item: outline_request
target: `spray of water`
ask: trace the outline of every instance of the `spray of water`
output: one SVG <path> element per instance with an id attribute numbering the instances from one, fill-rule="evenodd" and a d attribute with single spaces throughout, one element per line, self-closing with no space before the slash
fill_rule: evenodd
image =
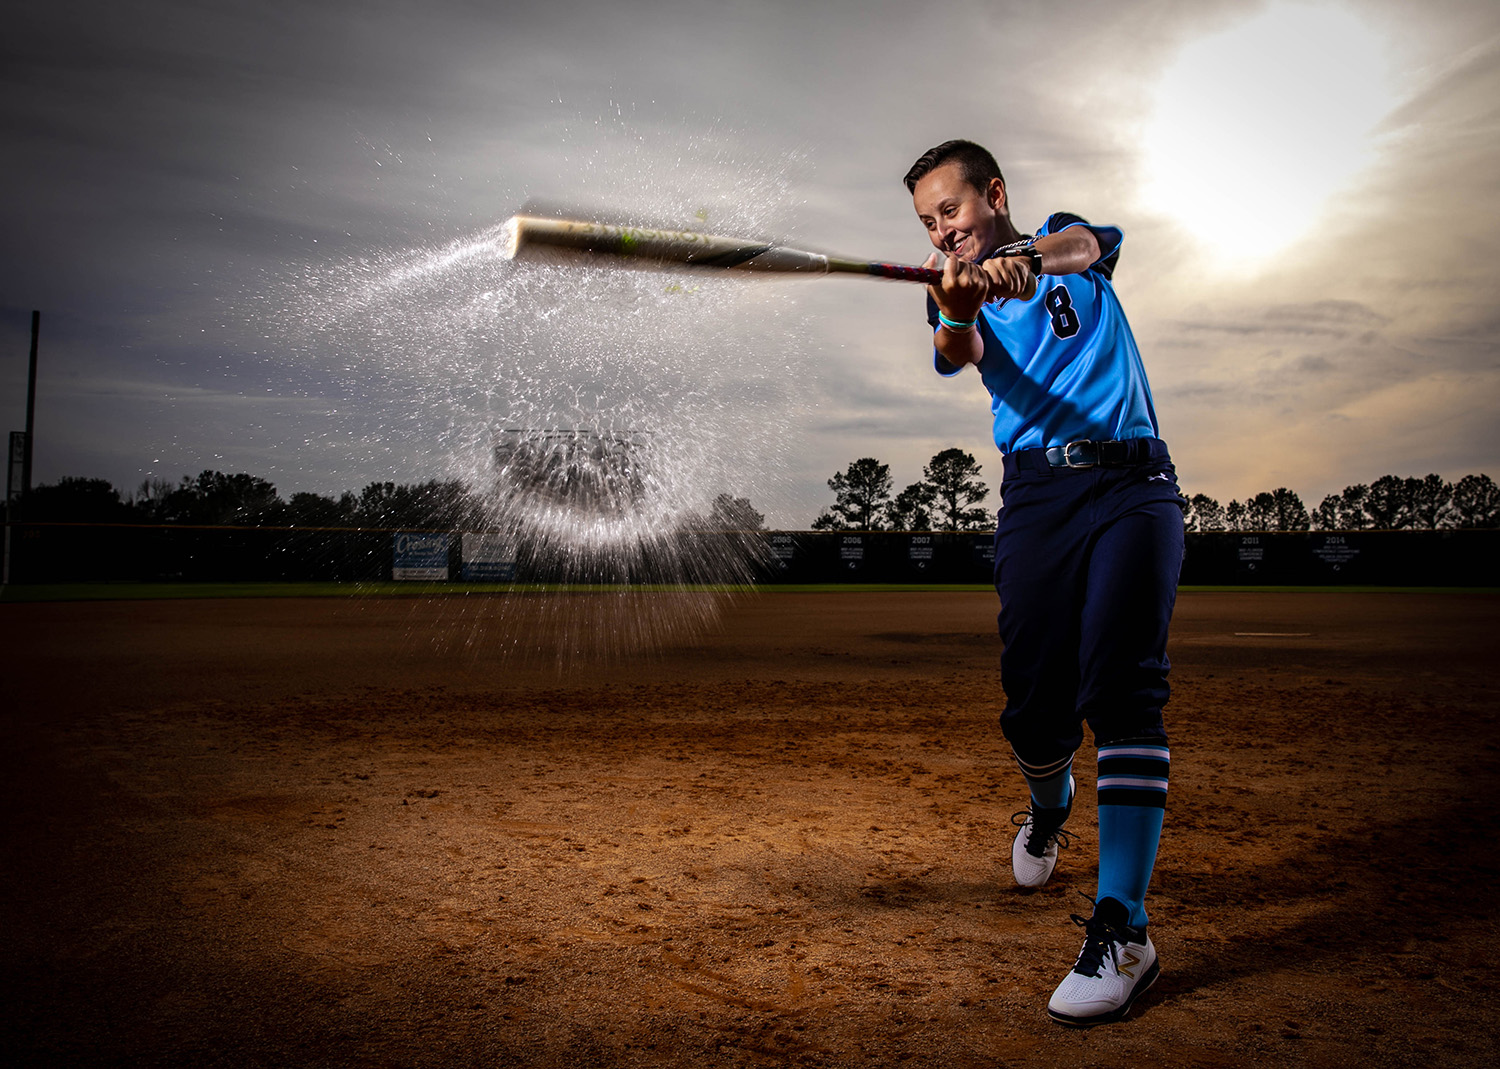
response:
<path id="1" fill-rule="evenodd" d="M 485 528 L 512 541 L 524 576 L 570 584 L 636 584 L 608 600 L 560 596 L 540 617 L 530 604 L 527 616 L 560 652 L 624 652 L 713 624 L 719 601 L 686 591 L 690 584 L 709 582 L 742 588 L 755 577 L 763 542 L 702 522 L 717 494 L 755 499 L 774 490 L 788 433 L 802 324 L 792 303 L 797 283 L 753 282 L 719 275 L 623 271 L 608 265 L 550 265 L 506 260 L 500 223 L 434 247 L 377 253 L 356 261 L 311 267 L 299 281 L 294 318 L 310 354 L 332 363 L 356 410 L 375 414 L 363 443 L 414 476 L 459 478 L 486 500 Z M 580 193 L 621 221 L 763 235 L 786 210 L 789 161 L 773 167 L 729 157 L 715 144 L 647 149 L 640 138 L 603 138 L 583 172 L 595 181 Z"/>

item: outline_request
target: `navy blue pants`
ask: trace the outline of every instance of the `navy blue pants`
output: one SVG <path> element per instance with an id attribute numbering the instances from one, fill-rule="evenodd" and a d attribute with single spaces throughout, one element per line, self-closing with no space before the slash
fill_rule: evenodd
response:
<path id="1" fill-rule="evenodd" d="M 1031 450 L 1006 456 L 995 548 L 995 583 L 1000 599 L 999 628 L 1004 644 L 1000 667 L 1007 701 L 1001 720 L 1004 734 L 1025 766 L 1050 766 L 1074 753 L 1082 743 L 1082 721 L 1087 719 L 1097 746 L 1124 741 L 1167 740 L 1161 712 L 1168 698 L 1166 643 L 1184 549 L 1183 513 L 1175 473 L 1164 443 L 1146 438 L 1140 461 L 1126 468 L 1051 468 Z"/>

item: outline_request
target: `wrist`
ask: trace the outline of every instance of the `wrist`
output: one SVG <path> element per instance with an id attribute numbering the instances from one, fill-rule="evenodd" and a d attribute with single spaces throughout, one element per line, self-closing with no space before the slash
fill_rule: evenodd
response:
<path id="1" fill-rule="evenodd" d="M 1021 259 L 1027 263 L 1033 276 L 1038 277 L 1044 273 L 1042 252 L 1036 247 L 1036 238 L 1032 238 L 1006 247 L 999 252 L 1001 256 Z"/>
<path id="2" fill-rule="evenodd" d="M 951 317 L 940 309 L 938 315 L 940 325 L 953 333 L 966 333 L 977 330 L 978 318 L 977 311 L 972 319 L 963 319 Z"/>

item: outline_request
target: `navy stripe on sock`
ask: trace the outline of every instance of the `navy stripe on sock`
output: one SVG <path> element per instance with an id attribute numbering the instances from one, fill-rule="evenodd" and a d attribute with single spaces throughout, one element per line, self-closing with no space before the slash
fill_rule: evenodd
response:
<path id="1" fill-rule="evenodd" d="M 1099 805 L 1133 806 L 1164 809 L 1166 800 L 1166 792 L 1162 790 L 1131 788 L 1100 788 L 1097 793 L 1097 800 Z"/>
<path id="2" fill-rule="evenodd" d="M 1098 762 L 1099 775 L 1119 774 L 1130 775 L 1141 775 L 1164 778 L 1169 774 L 1169 760 L 1134 755 L 1126 756 L 1112 756 L 1100 755 Z"/>

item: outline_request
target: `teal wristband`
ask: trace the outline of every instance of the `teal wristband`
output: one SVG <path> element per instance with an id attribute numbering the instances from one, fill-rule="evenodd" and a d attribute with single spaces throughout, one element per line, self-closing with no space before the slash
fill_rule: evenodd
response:
<path id="1" fill-rule="evenodd" d="M 968 330 L 974 328 L 977 324 L 978 320 L 964 321 L 956 321 L 949 318 L 939 311 L 938 316 L 940 323 L 944 326 L 954 330 Z"/>

